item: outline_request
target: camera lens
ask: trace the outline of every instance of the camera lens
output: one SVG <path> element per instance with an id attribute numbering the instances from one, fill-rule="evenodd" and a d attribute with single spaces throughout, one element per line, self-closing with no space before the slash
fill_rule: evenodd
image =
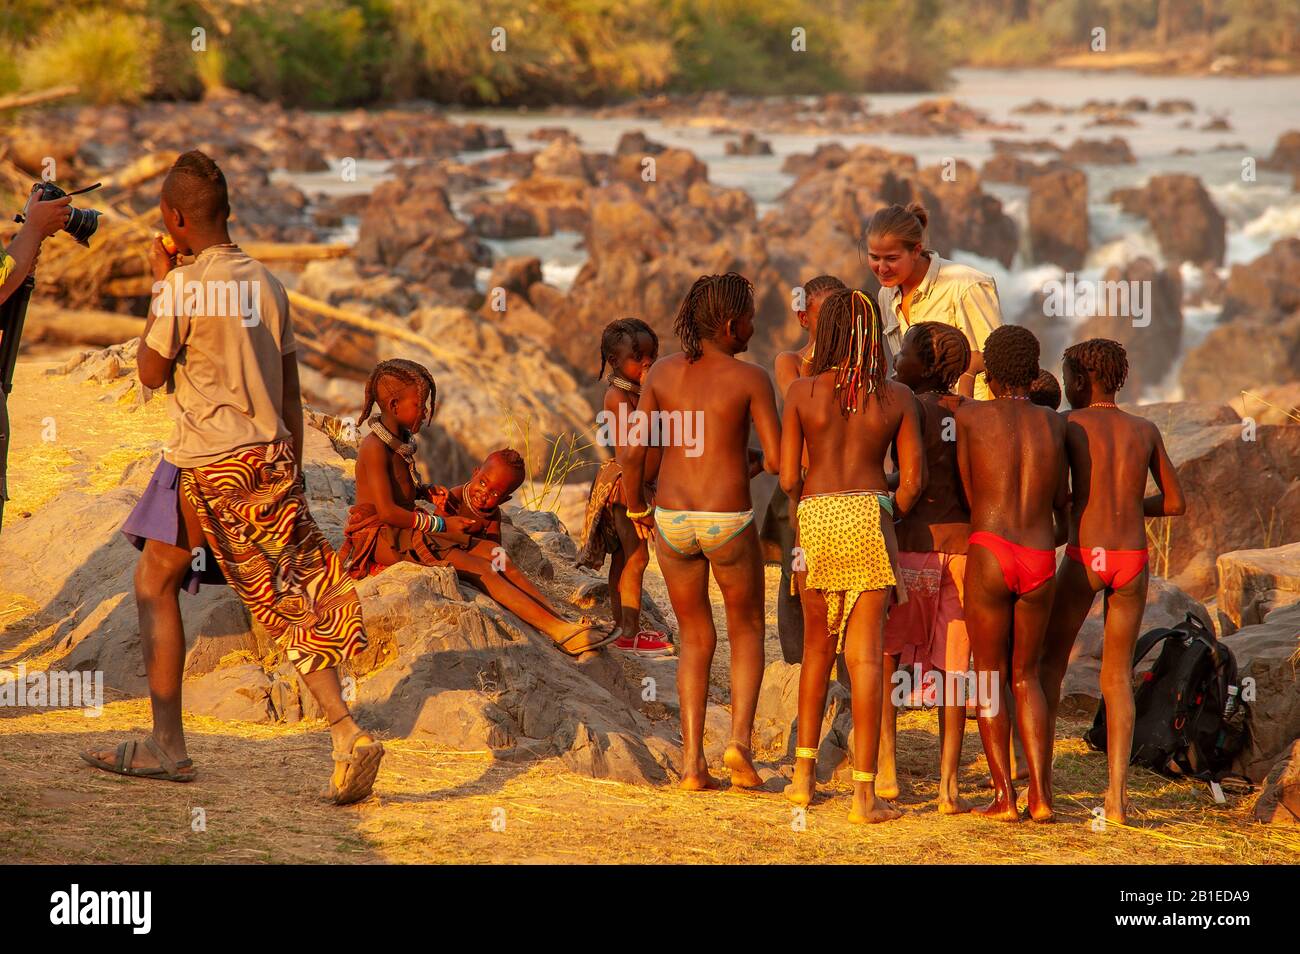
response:
<path id="1" fill-rule="evenodd" d="M 100 212 L 96 210 L 71 208 L 69 220 L 64 228 L 76 241 L 84 245 L 88 245 L 88 238 L 94 234 L 97 229 Z"/>

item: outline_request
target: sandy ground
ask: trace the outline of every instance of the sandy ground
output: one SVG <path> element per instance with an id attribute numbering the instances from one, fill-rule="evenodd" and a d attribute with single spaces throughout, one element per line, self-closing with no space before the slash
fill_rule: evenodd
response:
<path id="1" fill-rule="evenodd" d="M 1230 795 L 1228 806 L 1215 806 L 1203 786 L 1178 784 L 1138 769 L 1133 776 L 1134 827 L 1095 830 L 1093 814 L 1105 784 L 1105 760 L 1078 740 L 1085 722 L 1065 719 L 1056 749 L 1057 825 L 1007 824 L 936 814 L 937 734 L 934 714 L 911 711 L 900 716 L 900 770 L 912 789 L 898 801 L 905 815 L 891 824 L 864 828 L 848 824 L 849 786 L 829 785 L 803 817 L 774 791 L 693 793 L 598 780 L 561 771 L 554 763 L 526 764 L 494 761 L 487 752 L 450 752 L 415 741 L 391 740 L 373 799 L 338 809 L 318 799 L 328 771 L 329 740 L 323 724 L 267 726 L 190 717 L 186 724 L 199 779 L 185 785 L 122 778 L 93 770 L 76 758 L 80 749 L 109 747 L 149 728 L 147 701 L 111 697 L 101 716 L 91 719 L 79 711 L 0 708 L 0 852 L 9 862 L 344 862 L 911 863 L 1259 863 L 1300 861 L 1300 834 L 1256 825 L 1249 818 L 1255 795 Z M 15 422 L 12 517 L 38 508 L 65 486 L 111 487 L 162 421 L 160 401 L 144 409 L 130 432 L 106 424 L 99 386 L 43 378 L 43 366 L 21 365 L 11 409 Z M 38 636 L 30 615 L 38 608 L 5 592 L 0 580 L 0 666 L 11 665 Z M 989 797 L 980 784 L 986 770 L 974 724 L 969 723 L 964 750 L 962 792 L 976 801 Z M 719 646 L 713 669 L 714 697 L 726 700 L 728 654 L 719 604 Z M 768 571 L 767 659 L 780 659 L 775 633 L 776 569 Z M 646 578 L 649 592 L 667 609 L 662 579 L 653 565 Z M 54 442 L 40 441 L 41 420 L 52 416 L 61 436 Z"/>

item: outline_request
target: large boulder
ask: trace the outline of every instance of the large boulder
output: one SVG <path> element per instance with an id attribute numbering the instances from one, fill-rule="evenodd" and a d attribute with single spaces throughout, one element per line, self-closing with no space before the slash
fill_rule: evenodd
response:
<path id="1" fill-rule="evenodd" d="M 1274 610 L 1300 602 L 1300 542 L 1264 549 L 1234 551 L 1219 555 L 1217 562 L 1218 582 L 1217 611 L 1230 620 L 1234 628 L 1260 623 Z"/>
<path id="2" fill-rule="evenodd" d="M 1249 417 L 1261 424 L 1300 425 L 1300 380 L 1285 384 L 1247 389 L 1228 403 L 1243 419 Z"/>
<path id="3" fill-rule="evenodd" d="M 983 191 L 979 173 L 965 161 L 958 160 L 953 167 L 941 165 L 923 168 L 918 174 L 918 183 L 938 200 L 930 225 L 932 239 L 937 249 L 965 249 L 996 260 L 1010 268 L 1020 241 L 1016 221 L 1005 213 L 1000 199 Z"/>
<path id="4" fill-rule="evenodd" d="M 1264 168 L 1285 172 L 1300 172 L 1300 130 L 1290 130 L 1280 135 L 1270 156 L 1259 165 Z"/>
<path id="5" fill-rule="evenodd" d="M 1082 266 L 1090 246 L 1087 205 L 1087 176 L 1074 168 L 1061 168 L 1032 176 L 1029 181 L 1029 219 L 1030 245 L 1034 261 L 1054 263 L 1069 271 L 1077 270 Z"/>
<path id="6" fill-rule="evenodd" d="M 1220 553 L 1284 544 L 1300 539 L 1300 452 L 1300 428 L 1269 425 L 1254 426 L 1240 420 L 1230 408 L 1218 405 L 1183 402 L 1124 406 L 1125 410 L 1149 419 L 1160 428 L 1168 453 L 1178 472 L 1187 506 L 1184 516 L 1154 519 L 1148 525 L 1153 570 L 1198 599 L 1210 599 L 1217 587 L 1215 560 Z M 1157 492 L 1151 481 L 1147 493 Z"/>
<path id="7" fill-rule="evenodd" d="M 593 181 L 588 161 L 574 139 L 566 137 L 554 138 L 541 152 L 535 156 L 533 166 L 534 174 L 545 176 L 576 178 L 589 183 Z"/>
<path id="8" fill-rule="evenodd" d="M 491 252 L 471 232 L 469 227 L 453 213 L 447 193 L 435 176 L 423 167 L 419 167 L 375 188 L 370 203 L 361 217 L 359 237 L 353 253 L 359 263 L 380 266 L 399 276 L 441 288 L 473 289 L 476 269 L 491 264 Z"/>
<path id="9" fill-rule="evenodd" d="M 1296 739 L 1285 754 L 1278 758 L 1266 779 L 1253 811 L 1256 820 L 1265 824 L 1294 827 L 1300 826 L 1300 739 Z"/>
<path id="10" fill-rule="evenodd" d="M 1219 320 L 1224 321 L 1244 317 L 1273 321 L 1280 320 L 1300 310 L 1300 238 L 1288 237 L 1275 241 L 1269 251 L 1247 264 L 1233 264 L 1223 292 L 1223 309 Z"/>
<path id="11" fill-rule="evenodd" d="M 1233 767 L 1257 783 L 1265 777 L 1277 759 L 1300 735 L 1300 676 L 1295 665 L 1296 652 L 1300 647 L 1300 607 L 1294 604 L 1273 611 L 1262 623 L 1246 627 L 1221 640 L 1233 653 L 1237 663 L 1243 699 L 1249 704 L 1247 724 L 1249 742 Z"/>
<path id="12" fill-rule="evenodd" d="M 545 174 L 535 170 L 532 175 L 513 183 L 507 191 L 503 200 L 507 205 L 528 211 L 538 223 L 539 234 L 552 234 L 558 231 L 581 231 L 586 225 L 589 214 L 589 180 L 581 177 Z"/>
<path id="13" fill-rule="evenodd" d="M 1003 151 L 998 151 L 981 166 L 981 176 L 985 181 L 1007 183 L 1024 186 L 1030 186 L 1034 178 L 1044 173 L 1071 168 L 1060 161 L 1054 159 L 1041 163 L 1026 159 L 1015 153 Z"/>
<path id="14" fill-rule="evenodd" d="M 1128 144 L 1123 138 L 1116 136 L 1107 140 L 1078 138 L 1062 152 L 1062 160 L 1073 165 L 1088 164 L 1112 165 L 1117 164 L 1132 164 L 1136 162 L 1136 158 Z"/>
<path id="15" fill-rule="evenodd" d="M 1141 188 L 1118 189 L 1111 193 L 1109 201 L 1118 203 L 1125 212 L 1147 219 L 1155 235 L 1162 253 L 1171 265 L 1187 261 L 1199 264 L 1208 262 L 1217 266 L 1223 263 L 1226 245 L 1226 222 L 1198 178 L 1189 174 L 1166 174 L 1154 176 Z"/>
<path id="16" fill-rule="evenodd" d="M 1214 327 L 1200 343 L 1186 354 L 1178 373 L 1185 399 L 1195 401 L 1226 402 L 1241 398 L 1243 391 L 1259 393 L 1264 389 L 1286 385 L 1300 380 L 1300 309 L 1288 318 L 1276 321 L 1243 317 Z"/>

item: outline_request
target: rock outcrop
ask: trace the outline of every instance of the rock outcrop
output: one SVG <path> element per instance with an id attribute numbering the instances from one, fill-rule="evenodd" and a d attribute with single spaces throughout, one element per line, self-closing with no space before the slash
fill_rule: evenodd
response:
<path id="1" fill-rule="evenodd" d="M 1256 802 L 1253 813 L 1256 820 L 1265 824 L 1294 827 L 1300 827 L 1300 738 L 1293 743 L 1288 751 L 1277 760 L 1264 782 L 1263 788 Z"/>
<path id="2" fill-rule="evenodd" d="M 1158 269 L 1148 258 L 1139 258 L 1122 267 L 1112 266 L 1104 272 L 1102 288 L 1108 292 L 1098 295 L 1096 314 L 1081 323 L 1075 333 L 1076 342 L 1095 337 L 1111 338 L 1125 345 L 1130 372 L 1125 387 L 1126 394 L 1140 395 L 1145 388 L 1159 384 L 1174 365 L 1182 347 L 1183 328 L 1181 279 L 1177 268 Z M 1143 314 L 1136 313 L 1140 304 Z"/>
<path id="3" fill-rule="evenodd" d="M 1250 706 L 1247 722 L 1248 744 L 1233 768 L 1258 783 L 1266 776 L 1276 761 L 1300 736 L 1300 678 L 1295 663 L 1296 652 L 1300 645 L 1300 606 L 1293 605 L 1272 611 L 1263 623 L 1246 627 L 1223 639 L 1223 644 L 1231 649 L 1237 662 L 1243 697 Z"/>
<path id="4" fill-rule="evenodd" d="M 1210 599 L 1216 590 L 1215 558 L 1222 553 L 1294 542 L 1300 537 L 1300 438 L 1300 428 L 1274 425 L 1249 426 L 1226 406 L 1185 402 L 1172 404 L 1124 405 L 1124 409 L 1154 422 L 1161 430 L 1167 450 L 1178 472 L 1188 507 L 1184 516 L 1151 520 L 1148 525 L 1153 570 L 1198 599 Z M 1147 492 L 1157 492 L 1152 481 Z"/>
<path id="5" fill-rule="evenodd" d="M 1244 550 L 1220 554 L 1216 563 L 1218 576 L 1217 609 L 1236 628 L 1261 623 L 1275 610 L 1300 602 L 1300 542 L 1266 549 Z"/>
<path id="6" fill-rule="evenodd" d="M 1110 193 L 1110 201 L 1117 202 L 1125 212 L 1147 219 L 1157 239 L 1162 253 L 1171 265 L 1187 261 L 1199 264 L 1208 262 L 1216 266 L 1223 264 L 1226 245 L 1226 222 L 1198 178 L 1188 174 L 1154 175 L 1142 188 L 1120 189 Z"/>

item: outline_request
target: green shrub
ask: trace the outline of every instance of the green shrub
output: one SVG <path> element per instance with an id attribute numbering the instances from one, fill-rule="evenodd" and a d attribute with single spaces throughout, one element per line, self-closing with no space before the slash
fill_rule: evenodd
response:
<path id="1" fill-rule="evenodd" d="M 691 90 L 721 89 L 756 94 L 807 93 L 843 88 L 845 81 L 839 67 L 842 48 L 841 22 L 824 12 L 825 4 L 804 0 L 772 0 L 760 5 L 741 0 L 676 0 L 672 7 L 673 45 L 677 67 L 676 87 Z M 799 37 L 800 49 L 795 49 L 795 29 L 803 31 Z"/>
<path id="2" fill-rule="evenodd" d="M 20 54 L 18 67 L 23 85 L 33 90 L 73 83 L 79 87 L 81 98 L 92 103 L 133 102 L 146 97 L 153 88 L 152 62 L 157 46 L 157 34 L 144 17 L 102 9 L 59 15 L 46 25 L 32 44 Z"/>
<path id="3" fill-rule="evenodd" d="M 1053 55 L 1053 45 L 1049 36 L 1042 26 L 1032 23 L 1022 23 L 1009 26 L 971 40 L 966 49 L 966 62 L 973 66 L 994 67 L 1011 67 L 1037 64 L 1049 61 Z"/>
<path id="4" fill-rule="evenodd" d="M 222 73 L 226 85 L 293 106 L 326 107 L 368 101 L 376 91 L 371 81 L 372 34 L 363 8 L 345 0 L 311 0 L 287 8 L 271 4 L 230 10 L 232 27 L 229 35 L 221 38 Z"/>

